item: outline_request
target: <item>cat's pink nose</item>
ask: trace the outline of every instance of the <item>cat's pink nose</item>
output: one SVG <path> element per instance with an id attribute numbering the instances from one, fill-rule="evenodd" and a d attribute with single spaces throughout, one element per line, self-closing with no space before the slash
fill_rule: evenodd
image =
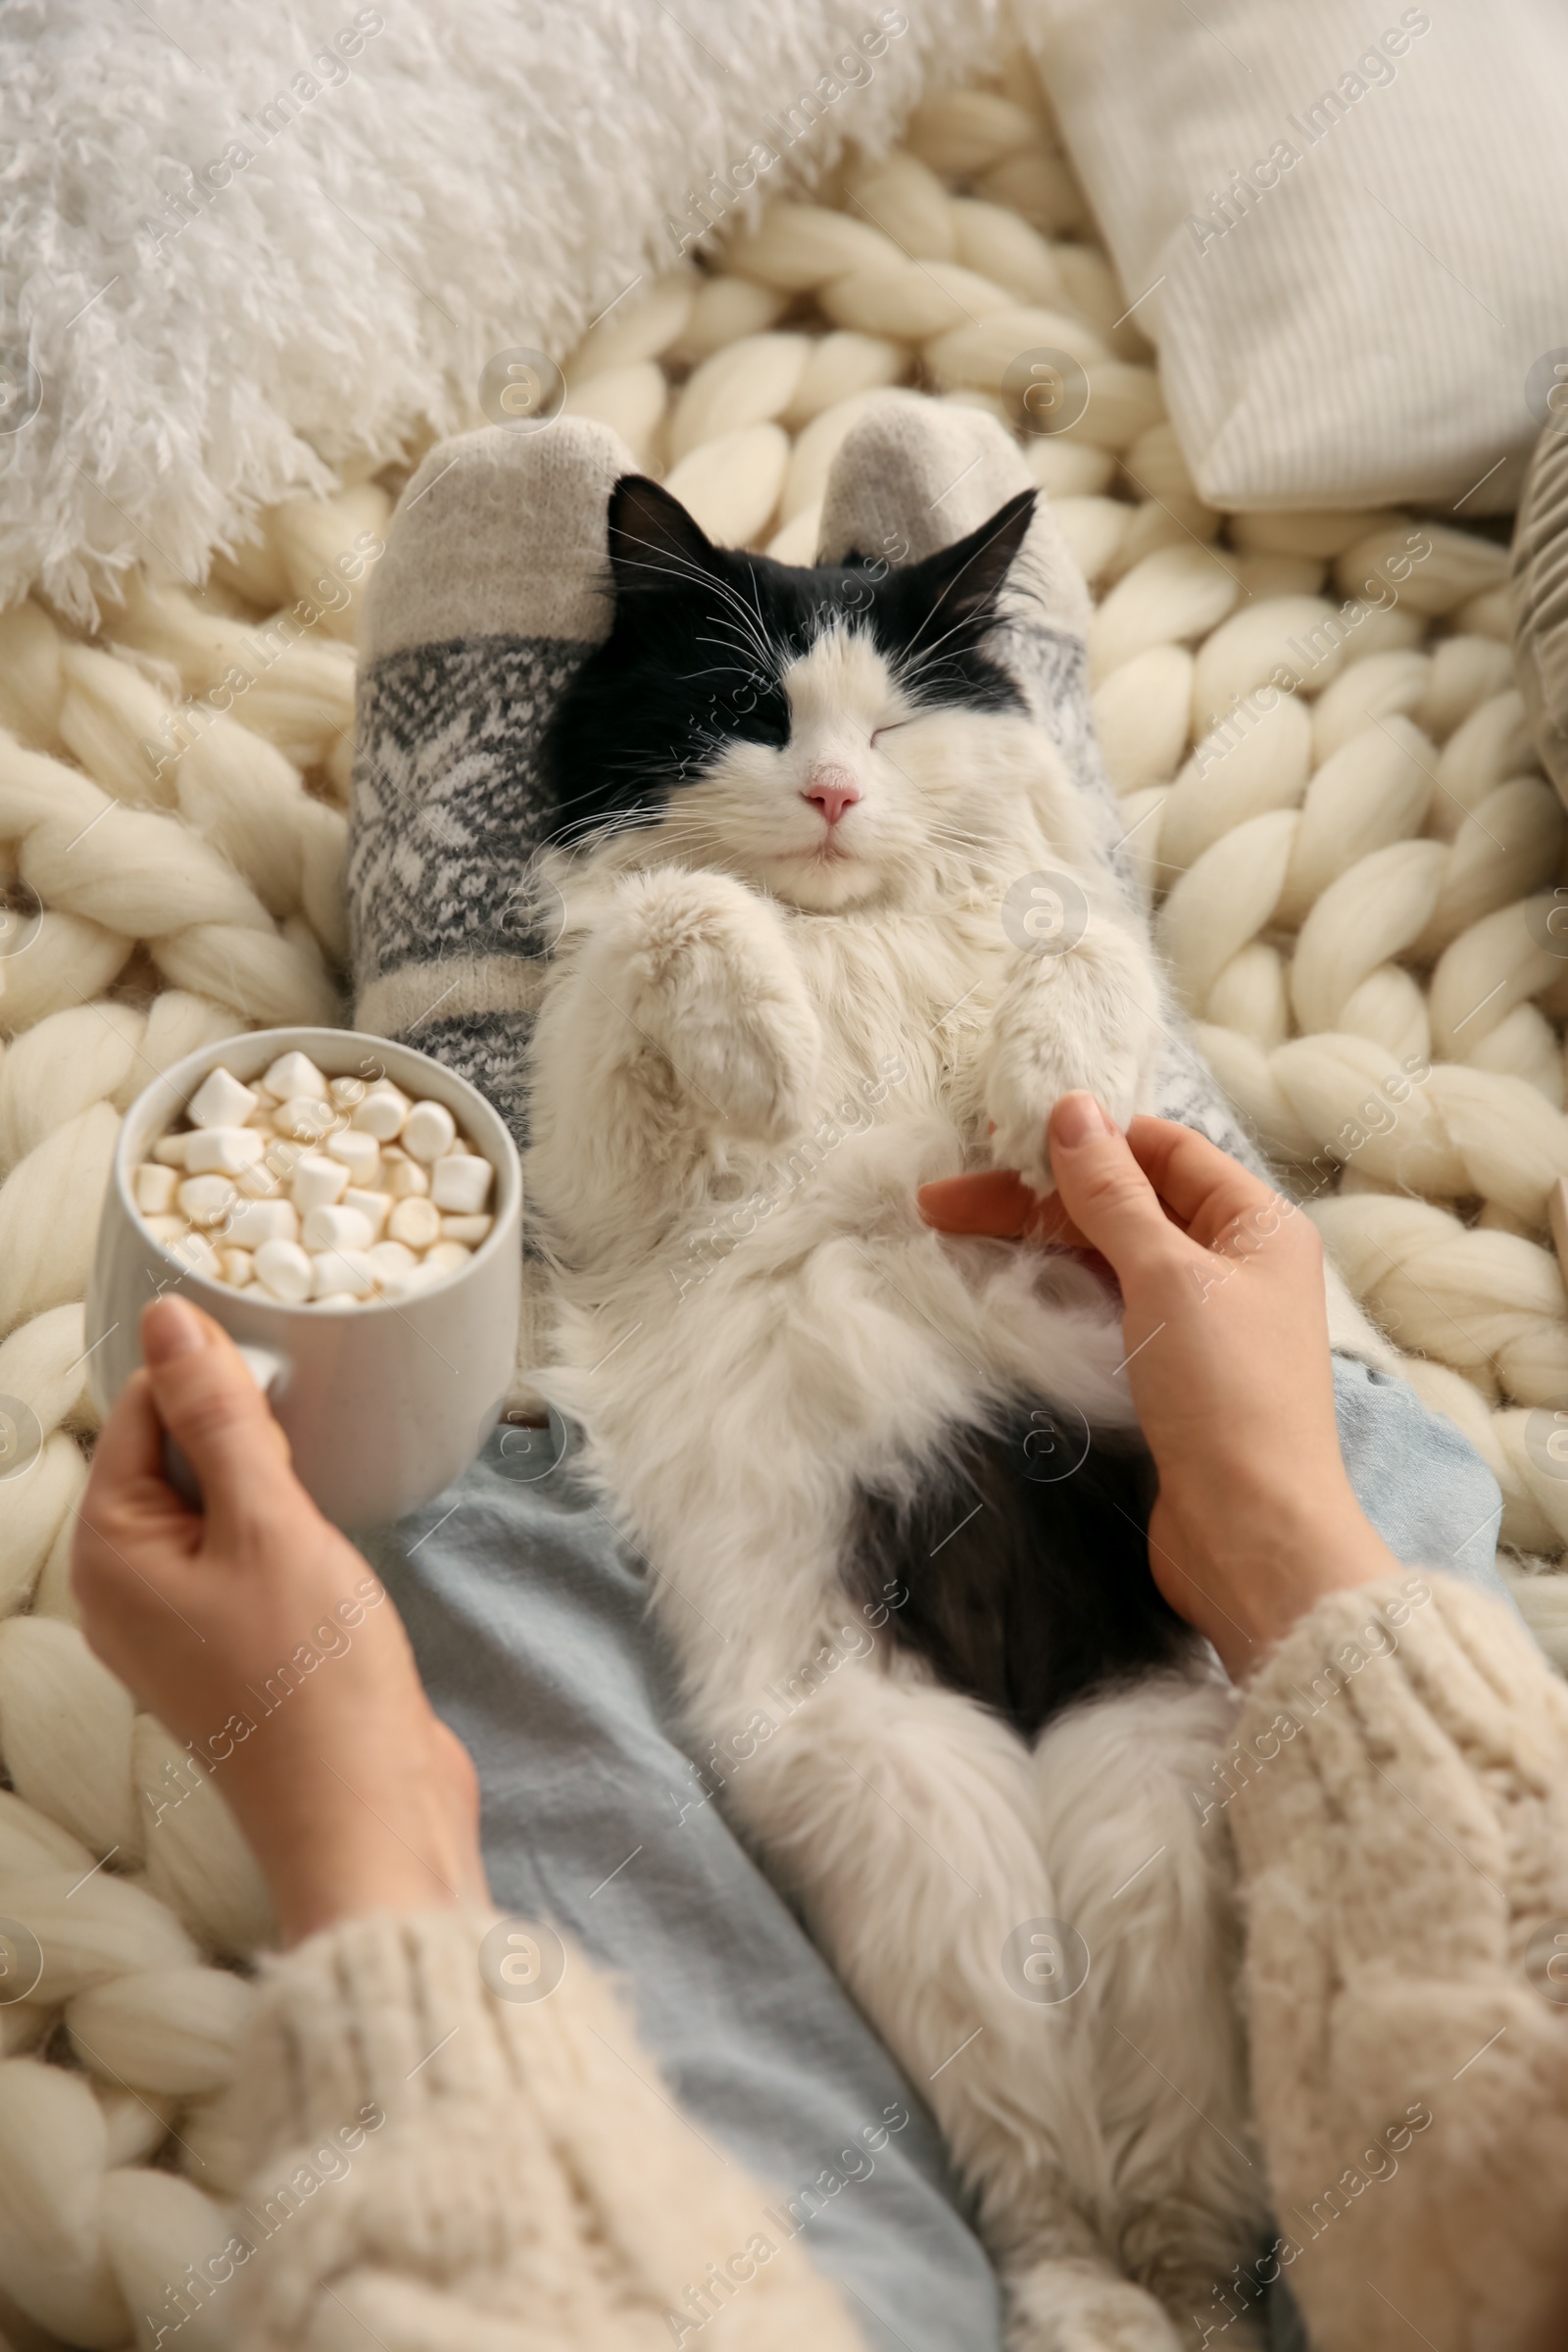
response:
<path id="1" fill-rule="evenodd" d="M 824 766 L 811 770 L 802 796 L 806 801 L 819 809 L 827 826 L 836 826 L 847 809 L 861 799 L 860 791 L 850 771 L 844 767 Z"/>

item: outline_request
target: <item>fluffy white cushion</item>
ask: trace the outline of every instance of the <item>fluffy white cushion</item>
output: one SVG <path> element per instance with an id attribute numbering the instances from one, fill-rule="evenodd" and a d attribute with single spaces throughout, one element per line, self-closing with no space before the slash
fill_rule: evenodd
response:
<path id="1" fill-rule="evenodd" d="M 1158 346 L 1170 414 L 1202 497 L 1223 508 L 1354 506 L 1409 499 L 1459 504 L 1463 519 L 1512 506 L 1526 453 L 1545 416 L 1531 368 L 1568 338 L 1568 158 L 1560 96 L 1568 81 L 1568 18 L 1556 0 L 1490 0 L 1489 6 L 1405 6 L 1398 0 L 1208 0 L 1197 11 L 1165 0 L 1121 0 L 1111 26 L 1102 0 L 1030 0 L 1020 13 L 1078 168 L 1142 325 Z"/>

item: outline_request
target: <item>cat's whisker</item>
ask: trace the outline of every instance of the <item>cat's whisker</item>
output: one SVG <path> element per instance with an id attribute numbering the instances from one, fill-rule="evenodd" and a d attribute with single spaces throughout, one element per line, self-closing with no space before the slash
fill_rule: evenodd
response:
<path id="1" fill-rule="evenodd" d="M 687 560 L 684 564 L 639 562 L 634 568 L 655 572 L 661 571 L 679 580 L 700 585 L 717 595 L 739 614 L 756 649 L 765 662 L 770 661 L 772 650 L 767 643 L 763 618 L 760 606 L 749 605 L 727 581 Z M 634 545 L 652 547 L 656 542 L 636 540 Z M 661 547 L 658 551 L 667 558 L 670 551 Z"/>
<path id="2" fill-rule="evenodd" d="M 588 815 L 558 831 L 552 836 L 550 846 L 557 851 L 572 857 L 592 852 L 624 834 L 657 829 L 662 813 L 658 807 Z"/>
<path id="3" fill-rule="evenodd" d="M 768 643 L 760 626 L 755 624 L 751 610 L 718 583 L 710 583 L 722 597 L 724 602 L 733 606 L 745 628 L 744 648 L 765 668 L 772 668 L 774 662 L 774 650 Z M 662 567 L 649 565 L 648 569 L 658 569 Z M 676 572 L 671 575 L 677 578 L 683 576 Z"/>

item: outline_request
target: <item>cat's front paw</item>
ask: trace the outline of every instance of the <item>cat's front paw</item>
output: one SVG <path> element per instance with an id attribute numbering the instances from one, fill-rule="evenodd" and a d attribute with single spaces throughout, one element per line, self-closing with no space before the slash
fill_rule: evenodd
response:
<path id="1" fill-rule="evenodd" d="M 625 888 L 618 927 L 618 981 L 628 1016 L 663 1056 L 693 1110 L 746 1140 L 774 1144 L 798 1132 L 808 1120 L 821 1055 L 821 1029 L 777 916 L 765 902 L 726 876 L 670 870 L 638 877 Z"/>
<path id="2" fill-rule="evenodd" d="M 1131 1052 L 1106 1052 L 1092 1069 L 1085 1060 L 1061 1052 L 1054 1041 L 1020 1033 L 999 1039 L 994 1049 L 985 1090 L 985 1107 L 993 1128 L 989 1146 L 994 1166 L 1017 1170 L 1038 1194 L 1054 1191 L 1045 1136 L 1051 1112 L 1062 1095 L 1077 1091 L 1091 1091 L 1116 1125 L 1124 1131 L 1136 1108 L 1142 1077 L 1140 1058 Z"/>

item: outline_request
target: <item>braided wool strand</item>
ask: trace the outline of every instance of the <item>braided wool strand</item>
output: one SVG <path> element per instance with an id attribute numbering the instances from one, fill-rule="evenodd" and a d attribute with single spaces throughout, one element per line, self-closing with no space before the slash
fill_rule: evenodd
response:
<path id="1" fill-rule="evenodd" d="M 1395 513 L 1220 515 L 1199 500 L 1166 418 L 1149 350 L 1101 252 L 1031 68 L 1014 59 L 992 87 L 934 96 L 912 119 L 905 151 L 837 172 L 814 203 L 784 201 L 607 318 L 564 364 L 571 410 L 610 422 L 719 540 L 810 561 L 831 462 L 855 421 L 891 389 L 977 406 L 1024 427 L 1008 368 L 1042 347 L 1077 362 L 1090 393 L 1077 423 L 1022 445 L 1099 599 L 1089 647 L 1097 725 L 1174 977 L 1222 1086 L 1297 1182 L 1356 1296 L 1405 1350 L 1416 1389 L 1462 1428 L 1499 1479 L 1509 1544 L 1553 1558 L 1568 1544 L 1568 1484 L 1538 1441 L 1541 1412 L 1568 1400 L 1568 1297 L 1545 1229 L 1546 1199 L 1568 1166 L 1561 1041 L 1568 978 L 1547 920 L 1564 867 L 1564 814 L 1538 771 L 1510 677 L 1499 548 Z M 90 1428 L 80 1299 L 118 1121 L 143 1084 L 193 1048 L 254 1024 L 336 1019 L 357 606 L 402 476 L 350 472 L 336 498 L 278 508 L 216 563 L 204 592 L 153 571 L 131 578 L 92 643 L 34 602 L 0 616 L 0 877 L 14 908 L 0 968 L 0 1406 L 32 1455 L 0 1515 L 0 1914 L 36 1937 L 42 1971 L 24 1998 L 0 2003 L 0 2277 L 34 2328 L 70 2345 L 119 2347 L 227 2236 L 238 2180 L 223 2095 L 253 1995 L 239 1966 L 270 1933 L 266 1889 L 216 1787 L 91 1657 L 74 1623 L 67 1571 Z M 1526 1575 L 1516 1586 L 1542 1636 L 1568 1657 L 1568 1580 Z M 228 2340 L 221 2297 L 183 2305 L 192 2352 Z"/>

